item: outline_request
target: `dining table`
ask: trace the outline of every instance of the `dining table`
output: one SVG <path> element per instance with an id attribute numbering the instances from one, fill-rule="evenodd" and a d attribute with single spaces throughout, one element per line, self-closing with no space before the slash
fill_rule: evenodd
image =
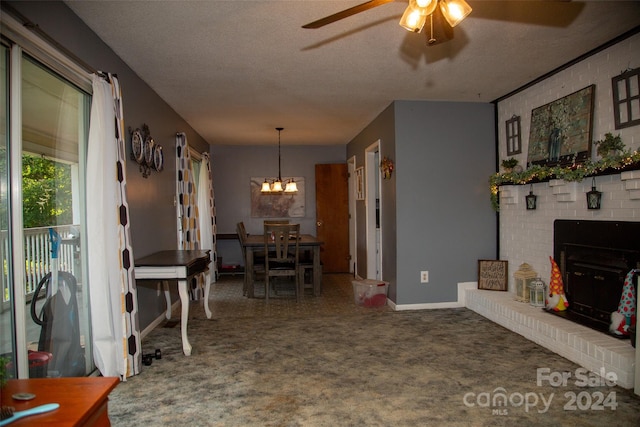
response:
<path id="1" fill-rule="evenodd" d="M 247 297 L 254 298 L 254 269 L 253 265 L 254 261 L 254 252 L 263 252 L 265 248 L 264 235 L 256 235 L 248 234 L 243 245 L 243 249 L 245 252 L 245 289 L 247 289 Z M 320 258 L 320 252 L 321 246 L 324 242 L 312 235 L 308 234 L 301 234 L 299 242 L 300 251 L 308 250 L 312 250 L 312 257 L 313 271 L 312 275 L 314 295 L 319 296 L 322 278 Z M 272 245 L 275 249 L 275 243 L 270 243 L 269 249 Z"/>

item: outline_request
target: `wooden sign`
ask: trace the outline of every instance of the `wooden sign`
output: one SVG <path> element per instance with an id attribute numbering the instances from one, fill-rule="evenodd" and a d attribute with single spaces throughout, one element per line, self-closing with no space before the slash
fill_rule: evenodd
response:
<path id="1" fill-rule="evenodd" d="M 508 291 L 508 261 L 498 260 L 478 260 L 478 289 L 502 291 Z"/>

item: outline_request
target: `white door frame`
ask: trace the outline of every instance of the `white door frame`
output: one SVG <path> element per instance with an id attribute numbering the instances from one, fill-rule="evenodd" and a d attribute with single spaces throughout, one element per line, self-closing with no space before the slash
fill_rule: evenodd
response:
<path id="1" fill-rule="evenodd" d="M 357 267 L 357 249 L 356 238 L 357 234 L 356 201 L 356 185 L 355 180 L 356 158 L 357 157 L 353 156 L 347 160 L 348 172 L 348 200 L 349 222 L 349 272 L 352 274 L 356 274 L 358 270 Z"/>
<path id="2" fill-rule="evenodd" d="M 382 246 L 380 241 L 382 233 L 382 225 L 381 209 L 378 210 L 380 228 L 376 227 L 376 200 L 378 200 L 378 206 L 382 206 L 380 183 L 381 176 L 379 168 L 379 154 L 381 141 L 379 139 L 365 149 L 366 211 L 366 232 L 367 264 L 367 278 L 379 280 L 382 280 Z"/>

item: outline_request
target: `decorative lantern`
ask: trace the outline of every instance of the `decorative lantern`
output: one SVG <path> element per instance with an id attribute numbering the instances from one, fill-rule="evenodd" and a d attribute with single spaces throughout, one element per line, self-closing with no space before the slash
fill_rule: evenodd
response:
<path id="1" fill-rule="evenodd" d="M 538 275 L 532 268 L 528 263 L 522 263 L 519 268 L 514 274 L 515 284 L 515 300 L 522 302 L 530 302 L 530 292 L 529 288 L 531 283 Z"/>
<path id="2" fill-rule="evenodd" d="M 534 307 L 545 307 L 545 290 L 546 286 L 544 281 L 539 277 L 535 277 L 531 282 L 529 287 L 530 297 L 530 305 Z"/>
<path id="3" fill-rule="evenodd" d="M 601 201 L 602 193 L 596 190 L 595 181 L 595 176 L 592 179 L 592 190 L 586 193 L 587 202 L 587 206 L 589 210 L 595 210 L 600 209 L 601 205 Z"/>
<path id="4" fill-rule="evenodd" d="M 537 196 L 533 194 L 533 187 L 531 183 L 529 194 L 525 196 L 526 202 L 526 209 L 529 210 L 535 210 L 536 206 Z"/>

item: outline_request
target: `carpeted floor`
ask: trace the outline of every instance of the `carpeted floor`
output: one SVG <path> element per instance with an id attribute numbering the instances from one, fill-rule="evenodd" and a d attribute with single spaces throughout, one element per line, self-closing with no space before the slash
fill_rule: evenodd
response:
<path id="1" fill-rule="evenodd" d="M 394 312 L 387 307 L 374 309 L 355 306 L 348 275 L 325 275 L 322 297 L 307 297 L 300 304 L 283 292 L 267 304 L 263 299 L 248 300 L 242 296 L 241 276 L 225 278 L 213 286 L 211 306 L 215 316 L 208 321 L 200 305 L 192 305 L 188 333 L 194 349 L 191 357 L 182 355 L 179 326 L 155 328 L 142 342 L 145 354 L 161 348 L 162 358 L 143 368 L 142 373 L 120 384 L 111 394 L 108 413 L 113 426 L 497 426 L 571 426 L 640 426 L 640 398 L 632 393 L 579 370 L 579 366 L 466 309 L 450 309 Z M 561 377 L 568 377 L 564 384 L 549 385 Z"/>

